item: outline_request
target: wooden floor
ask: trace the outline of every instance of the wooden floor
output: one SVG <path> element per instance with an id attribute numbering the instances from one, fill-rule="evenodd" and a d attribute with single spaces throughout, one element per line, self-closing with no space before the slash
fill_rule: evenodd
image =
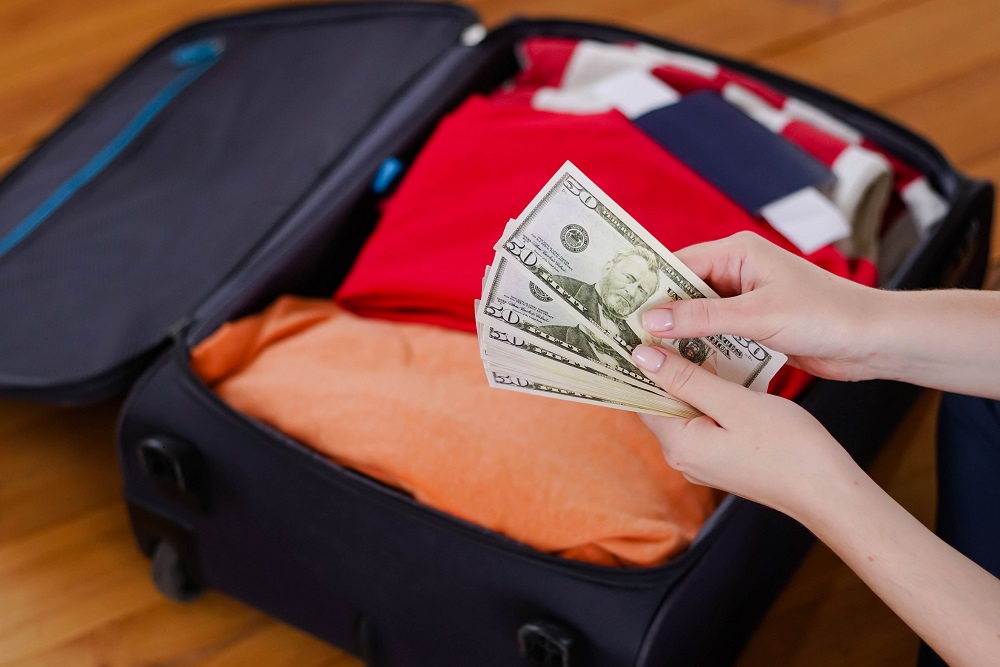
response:
<path id="1" fill-rule="evenodd" d="M 214 592 L 191 605 L 179 605 L 161 598 L 149 580 L 147 562 L 138 554 L 127 528 L 112 440 L 117 402 L 71 410 L 0 400 L 0 665 L 335 665 L 361 667 L 361 662 Z M 578 17 L 614 22 L 679 39 L 792 74 L 884 112 L 932 139 L 963 171 L 1000 182 L 1000 2 L 992 0 L 491 0 L 471 0 L 490 27 L 515 14 Z M 261 0 L 4 0 L 0 5 L 0 172 L 12 165 L 114 72 L 157 36 L 186 22 L 221 12 L 261 6 Z M 738 665 L 878 666 L 911 664 L 917 640 L 827 549 L 815 547 L 746 650 Z M 922 520 L 931 521 L 934 500 L 932 435 L 937 397 L 930 392 L 923 397 L 872 470 L 875 478 Z M 995 238 L 991 256 L 1000 260 L 1000 245 Z"/>

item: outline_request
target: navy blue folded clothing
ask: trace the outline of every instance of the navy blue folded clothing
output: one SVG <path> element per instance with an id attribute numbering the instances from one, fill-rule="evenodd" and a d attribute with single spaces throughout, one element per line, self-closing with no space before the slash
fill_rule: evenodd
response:
<path id="1" fill-rule="evenodd" d="M 784 137 L 769 130 L 710 90 L 687 95 L 677 103 L 658 108 L 633 119 L 634 123 L 671 153 L 751 214 L 758 214 L 764 206 L 807 187 L 819 188 L 836 180 L 828 167 Z"/>

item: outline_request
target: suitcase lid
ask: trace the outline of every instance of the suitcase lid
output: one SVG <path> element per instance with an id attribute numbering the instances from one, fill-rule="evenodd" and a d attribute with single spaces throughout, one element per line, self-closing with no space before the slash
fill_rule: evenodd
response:
<path id="1" fill-rule="evenodd" d="M 483 33 L 474 14 L 461 6 L 439 4 L 365 3 L 286 8 L 201 22 L 168 36 L 136 60 L 0 181 L 0 396 L 73 403 L 98 400 L 124 390 L 170 336 L 256 248 L 274 233 L 323 176 L 349 158 L 360 140 L 432 64 Z M 356 176 L 370 183 L 371 173 Z"/>

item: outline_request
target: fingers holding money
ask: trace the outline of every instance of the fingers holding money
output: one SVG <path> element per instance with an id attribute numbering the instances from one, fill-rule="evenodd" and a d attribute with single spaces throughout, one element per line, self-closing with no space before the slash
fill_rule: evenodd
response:
<path id="1" fill-rule="evenodd" d="M 719 414 L 724 424 L 736 419 L 743 393 L 755 393 L 722 378 L 684 359 L 673 349 L 639 345 L 633 355 L 636 365 L 665 390 L 703 412 L 701 416 L 685 419 L 640 414 L 641 419 L 657 438 L 666 462 L 691 482 L 726 489 L 726 482 L 711 474 L 721 460 L 720 451 L 725 449 L 725 439 L 730 436 L 725 427 L 714 417 Z"/>
<path id="2" fill-rule="evenodd" d="M 720 299 L 696 299 L 657 304 L 643 313 L 642 325 L 653 337 L 672 340 L 726 334 L 743 339 L 751 339 L 789 356 L 792 364 L 814 375 L 839 380 L 859 380 L 873 377 L 869 359 L 879 339 L 879 329 L 871 324 L 879 320 L 871 315 L 885 309 L 885 292 L 857 284 L 827 271 L 753 234 L 740 233 L 722 240 L 691 246 L 675 253 L 689 268 L 724 297 Z"/>
<path id="3" fill-rule="evenodd" d="M 652 308 L 644 313 L 642 322 L 647 331 L 660 338 L 704 337 L 724 333 L 764 341 L 775 333 L 773 323 L 768 317 L 767 293 L 758 289 L 768 282 L 774 265 L 781 263 L 783 251 L 752 232 L 740 232 L 727 238 L 698 244 L 678 250 L 675 254 L 688 268 L 705 281 L 723 298 L 710 300 L 702 299 L 679 301 Z"/>
<path id="4" fill-rule="evenodd" d="M 760 330 L 758 323 L 759 308 L 755 294 L 751 292 L 740 296 L 718 299 L 696 299 L 673 302 L 665 305 L 651 308 L 644 313 L 641 320 L 644 327 L 651 334 L 659 338 L 674 338 L 704 337 L 723 333 L 757 339 L 763 339 L 767 332 Z"/>
<path id="5" fill-rule="evenodd" d="M 851 472 L 853 461 L 812 415 L 795 403 L 779 397 L 755 392 L 723 379 L 673 353 L 660 348 L 640 346 L 633 357 L 637 365 L 668 392 L 704 412 L 702 416 L 686 419 L 641 415 L 643 421 L 659 441 L 663 455 L 668 464 L 693 482 L 717 488 L 762 503 L 794 517 L 805 506 L 804 500 L 814 496 L 816 487 L 828 482 L 832 475 Z"/>
<path id="6" fill-rule="evenodd" d="M 697 411 L 637 368 L 629 357 L 640 343 L 659 343 L 642 324 L 643 313 L 655 304 L 714 300 L 717 294 L 574 166 L 566 162 L 516 220 L 508 224 L 484 283 L 476 313 L 481 355 L 494 387 L 599 403 L 622 409 L 690 418 Z M 787 358 L 751 339 L 712 331 L 710 336 L 666 336 L 685 358 L 738 385 L 762 392 Z M 698 325 L 707 330 L 715 328 L 716 318 Z M 691 313 L 713 312 L 694 305 Z"/>
<path id="7" fill-rule="evenodd" d="M 670 395 L 683 401 L 708 416 L 716 423 L 724 426 L 733 419 L 742 419 L 747 399 L 759 394 L 735 383 L 721 378 L 714 373 L 683 358 L 673 349 L 639 344 L 633 354 L 633 361 L 645 374 Z"/>
<path id="8" fill-rule="evenodd" d="M 721 239 L 692 245 L 674 252 L 675 256 L 697 275 L 708 283 L 722 297 L 734 296 L 746 291 L 742 277 L 742 269 L 747 257 L 747 246 L 759 237 L 749 232 L 740 232 L 734 235 Z"/>

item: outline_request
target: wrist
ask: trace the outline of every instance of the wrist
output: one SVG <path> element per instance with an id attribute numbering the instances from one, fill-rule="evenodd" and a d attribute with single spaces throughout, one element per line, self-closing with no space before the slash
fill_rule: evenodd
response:
<path id="1" fill-rule="evenodd" d="M 788 508 L 780 508 L 783 512 L 800 523 L 824 541 L 843 526 L 854 521 L 870 502 L 872 493 L 882 493 L 880 489 L 846 451 L 837 444 L 838 456 L 833 460 L 828 460 L 818 473 L 801 485 L 801 491 Z"/>
<path id="2" fill-rule="evenodd" d="M 856 346 L 859 380 L 878 379 L 897 379 L 901 363 L 899 357 L 899 334 L 905 312 L 900 306 L 900 293 L 896 292 L 872 288 L 864 288 L 863 297 L 856 300 L 855 317 L 856 317 L 853 340 Z"/>

